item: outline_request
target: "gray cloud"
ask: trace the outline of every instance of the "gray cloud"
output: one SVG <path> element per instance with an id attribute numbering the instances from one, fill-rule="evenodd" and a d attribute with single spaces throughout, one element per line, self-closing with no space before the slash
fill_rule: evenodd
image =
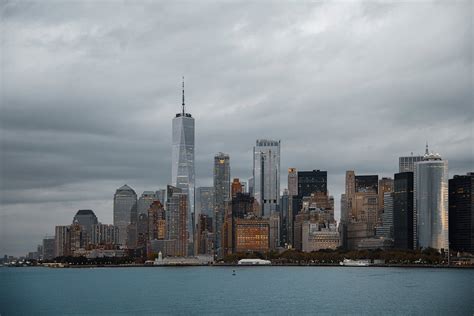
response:
<path id="1" fill-rule="evenodd" d="M 0 173 L 0 253 L 21 254 L 33 248 L 43 235 L 52 233 L 55 225 L 69 223 L 78 208 L 93 208 L 102 222 L 112 222 L 112 197 L 115 189 L 126 182 L 138 192 L 163 187 L 170 181 L 171 119 L 180 107 L 180 77 L 186 75 L 186 97 L 188 109 L 196 119 L 196 169 L 198 185 L 211 185 L 213 154 L 222 151 L 230 154 L 232 175 L 246 179 L 251 176 L 252 148 L 257 138 L 282 139 L 282 170 L 291 167 L 329 170 L 329 188 L 337 202 L 343 190 L 345 170 L 391 176 L 397 171 L 398 156 L 422 152 L 426 140 L 449 161 L 450 175 L 471 171 L 474 164 L 473 151 L 472 3 L 468 1 L 440 2 L 374 2 L 356 3 L 340 2 L 302 3 L 281 2 L 267 3 L 233 2 L 220 4 L 209 2 L 195 4 L 183 2 L 12 2 L 1 3 L 2 54 L 1 58 Z M 286 174 L 282 172 L 282 187 L 286 187 Z"/>

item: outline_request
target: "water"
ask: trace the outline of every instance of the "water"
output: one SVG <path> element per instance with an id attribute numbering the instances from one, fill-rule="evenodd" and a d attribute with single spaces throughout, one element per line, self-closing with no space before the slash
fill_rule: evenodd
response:
<path id="1" fill-rule="evenodd" d="M 90 314 L 102 315 L 119 314 L 175 314 L 179 315 L 198 314 L 269 314 L 273 315 L 344 314 L 377 314 L 474 315 L 474 270 L 442 269 L 315 267 L 151 267 L 147 268 L 113 268 L 69 269 L 27 268 L 0 268 L 0 315 L 57 315 Z M 231 274 L 235 268 L 236 276 Z"/>

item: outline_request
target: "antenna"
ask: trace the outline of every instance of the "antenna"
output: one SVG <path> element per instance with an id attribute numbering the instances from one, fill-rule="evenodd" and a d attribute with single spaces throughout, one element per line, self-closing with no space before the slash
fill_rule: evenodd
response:
<path id="1" fill-rule="evenodd" d="M 185 113 L 185 102 L 184 87 L 184 75 L 182 78 L 182 114 L 184 117 Z"/>

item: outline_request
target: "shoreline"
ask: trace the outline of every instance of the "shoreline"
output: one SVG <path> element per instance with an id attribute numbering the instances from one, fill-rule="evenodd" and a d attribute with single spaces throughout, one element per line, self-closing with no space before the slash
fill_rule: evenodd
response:
<path id="1" fill-rule="evenodd" d="M 76 268 L 76 269 L 99 268 L 157 268 L 180 267 L 214 267 L 218 268 L 225 267 L 277 267 L 330 267 L 353 268 L 426 268 L 449 269 L 474 269 L 474 266 L 464 265 L 466 266 L 457 266 L 453 265 L 449 266 L 445 265 L 422 265 L 418 264 L 414 265 L 402 264 L 374 264 L 367 266 L 343 266 L 339 264 L 282 264 L 260 265 L 250 265 L 228 264 L 177 264 L 161 265 L 139 264 L 128 264 L 116 265 L 110 264 L 112 265 L 70 265 L 62 267 L 51 267 L 40 265 L 28 267 L 41 267 L 55 269 Z"/>

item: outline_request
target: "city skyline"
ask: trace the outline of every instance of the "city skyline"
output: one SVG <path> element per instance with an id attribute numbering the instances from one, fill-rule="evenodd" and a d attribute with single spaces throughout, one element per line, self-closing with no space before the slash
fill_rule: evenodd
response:
<path id="1" fill-rule="evenodd" d="M 232 162 L 231 176 L 246 180 L 252 176 L 252 146 L 257 138 L 281 139 L 280 192 L 286 187 L 287 169 L 328 171 L 328 191 L 336 200 L 335 213 L 339 219 L 339 195 L 344 192 L 344 173 L 353 169 L 359 174 L 377 174 L 381 178 L 398 172 L 398 157 L 421 154 L 426 141 L 449 162 L 449 178 L 471 171 L 473 163 L 472 108 L 469 75 L 469 49 L 464 38 L 473 32 L 465 32 L 466 14 L 464 4 L 448 5 L 427 3 L 409 6 L 401 4 L 371 5 L 357 4 L 345 6 L 326 4 L 311 7 L 307 14 L 300 5 L 285 14 L 285 6 L 276 6 L 270 10 L 278 16 L 288 17 L 289 29 L 262 15 L 241 16 L 224 6 L 217 6 L 230 23 L 219 20 L 210 23 L 236 35 L 238 57 L 233 56 L 228 48 L 208 42 L 201 44 L 208 50 L 223 49 L 219 68 L 229 65 L 230 73 L 224 74 L 215 69 L 203 69 L 213 59 L 194 52 L 205 61 L 199 66 L 192 51 L 185 51 L 179 63 L 171 63 L 161 75 L 147 69 L 147 65 L 164 66 L 174 53 L 165 53 L 154 38 L 149 47 L 135 47 L 134 37 L 147 34 L 147 27 L 156 27 L 153 16 L 145 16 L 141 25 L 126 31 L 118 23 L 128 18 L 122 15 L 102 21 L 88 15 L 92 26 L 87 26 L 77 18 L 90 9 L 79 5 L 42 12 L 21 4 L 9 5 L 5 11 L 5 63 L 1 126 L 1 198 L 0 233 L 2 253 L 23 254 L 45 236 L 54 234 L 54 225 L 67 225 L 77 209 L 92 209 L 103 223 L 112 223 L 113 191 L 127 183 L 140 196 L 143 191 L 165 189 L 171 178 L 171 118 L 179 109 L 179 79 L 183 73 L 187 79 L 187 98 L 190 110 L 196 119 L 196 187 L 212 185 L 213 156 L 219 152 L 228 153 Z M 258 59 L 250 56 L 267 45 L 282 53 L 260 73 L 237 72 L 232 61 L 241 63 L 244 69 L 253 69 Z M 346 13 L 350 25 L 355 27 L 352 40 L 345 38 L 335 23 L 320 17 L 325 23 L 304 25 L 323 12 L 328 15 Z M 335 38 L 323 46 L 309 43 L 298 53 L 271 40 L 281 36 L 291 44 L 291 35 L 297 35 L 299 40 Z M 386 46 L 398 52 L 404 50 L 379 37 L 380 29 L 396 38 L 405 38 L 406 56 L 384 55 L 376 46 Z M 188 27 L 199 24 L 198 31 L 186 30 L 183 36 L 189 39 L 209 32 L 197 10 L 186 11 Z M 410 51 L 410 41 L 435 37 L 439 38 L 429 50 Z M 167 40 L 176 41 L 178 35 L 170 31 L 180 9 L 178 5 L 166 7 L 170 12 Z M 18 27 L 24 17 L 19 11 L 24 8 L 39 23 L 37 31 L 30 22 Z M 410 27 L 398 29 L 402 21 L 415 28 L 422 10 L 425 27 L 407 32 Z M 100 62 L 98 79 L 110 78 L 111 82 L 99 84 L 89 72 Z M 67 60 L 65 52 L 77 49 L 77 45 L 84 45 L 84 55 L 72 55 Z M 358 61 L 338 48 L 343 43 L 360 56 Z M 263 18 L 262 31 L 250 35 L 248 25 L 254 26 Z M 140 76 L 143 87 L 129 82 L 132 76 Z M 28 57 L 35 53 L 42 62 L 35 66 Z M 54 57 L 62 57 L 63 69 L 55 67 Z M 145 14 L 130 7 L 133 19 Z M 152 57 L 156 49 L 165 56 L 158 61 Z M 409 58 L 412 69 L 407 70 L 402 58 Z M 99 47 L 93 41 L 104 37 L 104 47 Z M 338 51 L 341 65 L 329 55 Z M 64 12 L 74 23 L 58 19 Z M 445 10 L 439 25 L 437 18 L 440 10 Z M 223 44 L 225 33 L 215 32 Z M 218 9 L 203 7 L 209 15 Z M 53 53 L 46 50 L 58 47 L 64 50 Z M 25 77 L 23 67 L 34 70 Z M 368 53 L 357 48 L 363 42 Z M 306 63 L 296 62 L 301 53 Z M 317 51 L 316 61 L 307 59 Z M 353 76 L 345 76 L 347 69 L 352 69 Z M 102 10 L 115 8 L 102 4 Z M 145 62 L 135 60 L 143 54 Z M 32 92 L 27 95 L 20 93 L 24 89 Z M 35 40 L 41 42 L 36 46 L 30 47 Z M 193 46 L 183 41 L 184 48 Z M 287 29 L 289 34 L 277 33 Z M 38 74 L 46 75 L 39 81 Z"/>

